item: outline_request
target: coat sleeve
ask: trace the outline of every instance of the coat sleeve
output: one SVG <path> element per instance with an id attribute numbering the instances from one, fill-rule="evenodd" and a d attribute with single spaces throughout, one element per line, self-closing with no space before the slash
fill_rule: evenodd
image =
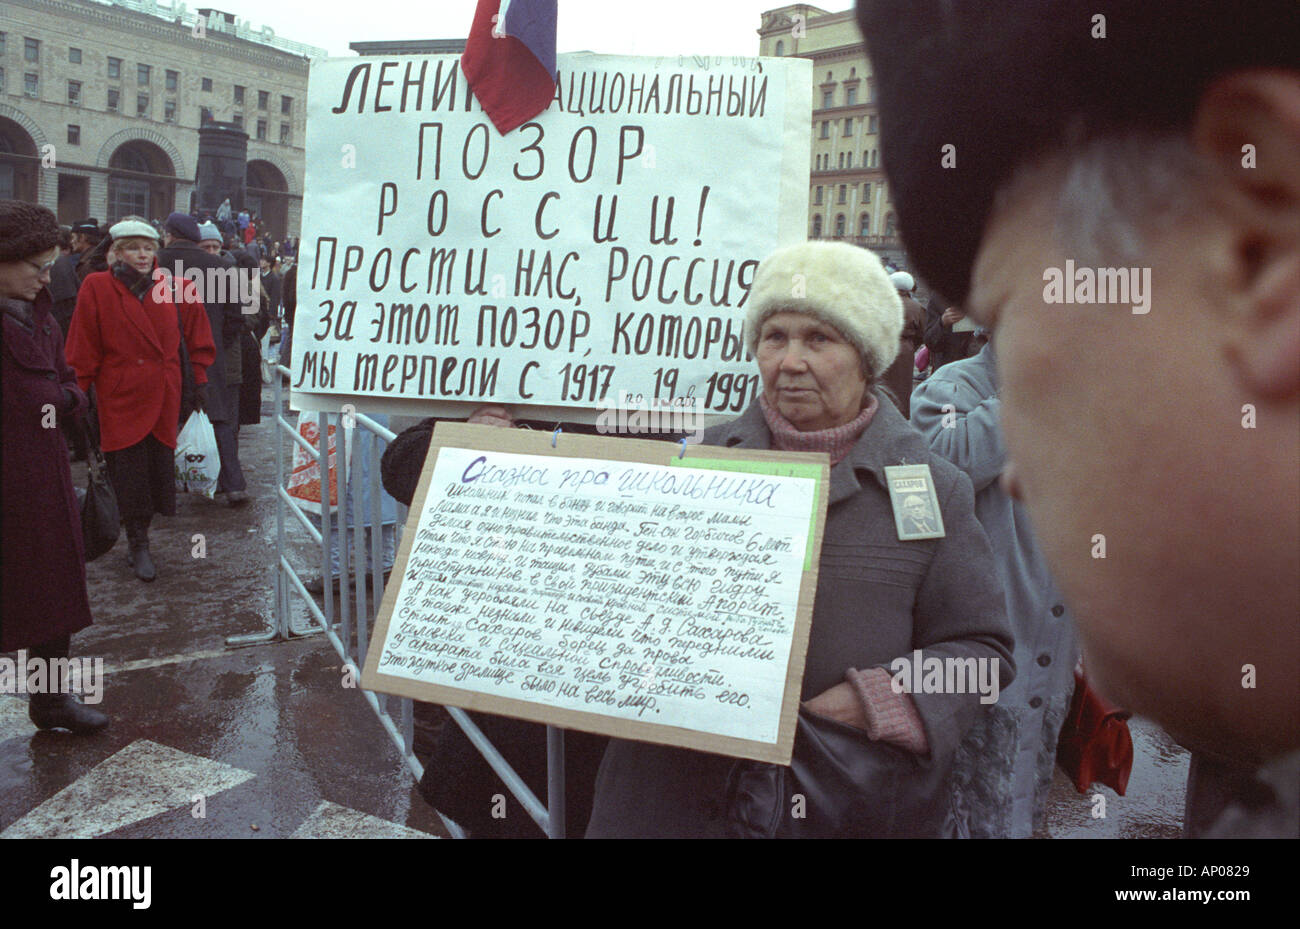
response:
<path id="1" fill-rule="evenodd" d="M 1005 467 L 1007 455 L 999 424 L 1000 414 L 1000 400 L 997 396 L 983 398 L 971 384 L 941 374 L 918 386 L 913 393 L 910 414 L 911 424 L 923 434 L 933 451 L 967 474 L 977 494 L 998 479 Z M 951 410 L 944 410 L 945 405 L 951 405 Z M 943 422 L 951 416 L 948 424 Z"/>
<path id="2" fill-rule="evenodd" d="M 66 360 L 62 339 L 55 337 L 52 341 L 53 356 L 61 387 L 72 399 L 72 406 L 62 410 L 62 415 L 75 418 L 85 415 L 89 407 L 87 395 L 79 385 L 76 372 Z"/>
<path id="3" fill-rule="evenodd" d="M 185 334 L 186 346 L 194 376 L 195 384 L 207 384 L 207 369 L 216 360 L 216 349 L 206 311 L 193 282 L 186 281 L 182 292 L 181 311 Z"/>
<path id="4" fill-rule="evenodd" d="M 92 284 L 81 288 L 77 300 L 77 307 L 70 324 L 66 342 L 65 361 L 75 372 L 77 382 L 82 392 L 88 391 L 98 375 L 103 356 L 103 348 L 100 338 L 100 329 L 98 288 Z"/>
<path id="5" fill-rule="evenodd" d="M 1006 614 L 1005 597 L 988 538 L 975 516 L 971 482 L 959 471 L 946 494 L 941 493 L 941 509 L 946 535 L 940 540 L 918 593 L 914 609 L 914 647 L 921 650 L 924 658 L 995 659 L 999 694 L 1014 679 L 1013 638 Z M 932 760 L 947 764 L 965 734 L 984 708 L 980 693 L 913 693 L 912 698 L 925 727 Z M 912 656 L 898 656 L 910 661 Z"/>

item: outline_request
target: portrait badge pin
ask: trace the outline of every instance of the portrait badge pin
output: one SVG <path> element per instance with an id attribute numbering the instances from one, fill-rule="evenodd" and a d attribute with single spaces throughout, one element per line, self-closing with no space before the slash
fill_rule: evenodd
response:
<path id="1" fill-rule="evenodd" d="M 885 471 L 899 541 L 906 541 L 942 538 L 946 534 L 929 464 L 886 466 Z"/>

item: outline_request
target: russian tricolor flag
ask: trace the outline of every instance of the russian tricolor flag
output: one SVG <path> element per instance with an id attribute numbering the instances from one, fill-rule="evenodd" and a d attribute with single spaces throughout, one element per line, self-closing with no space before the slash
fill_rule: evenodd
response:
<path id="1" fill-rule="evenodd" d="M 556 57 L 557 0 L 478 0 L 475 17 L 461 61 L 461 68 L 480 104 L 500 133 L 504 134 L 532 119 L 547 108 L 554 97 L 557 76 Z"/>

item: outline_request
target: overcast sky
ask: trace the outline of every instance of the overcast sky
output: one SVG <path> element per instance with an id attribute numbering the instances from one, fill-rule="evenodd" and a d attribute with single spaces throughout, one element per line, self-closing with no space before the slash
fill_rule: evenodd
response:
<path id="1" fill-rule="evenodd" d="M 557 43 L 559 52 L 586 50 L 614 54 L 661 55 L 757 55 L 761 12 L 785 5 L 778 0 L 656 0 L 648 3 L 629 0 L 559 0 Z M 209 5 L 248 20 L 255 29 L 268 24 L 277 35 L 327 49 L 331 56 L 351 56 L 350 41 L 465 38 L 473 18 L 476 0 L 436 0 L 415 4 L 406 0 L 189 0 L 190 9 Z M 820 7 L 833 12 L 849 8 L 851 0 L 838 0 Z"/>

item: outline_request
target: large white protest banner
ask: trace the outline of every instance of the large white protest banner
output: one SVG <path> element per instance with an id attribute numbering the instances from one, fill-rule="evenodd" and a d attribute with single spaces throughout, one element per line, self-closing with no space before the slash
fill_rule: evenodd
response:
<path id="1" fill-rule="evenodd" d="M 595 732 L 783 763 L 791 756 L 826 505 L 826 456 L 695 446 L 683 457 L 676 444 L 564 435 L 554 449 L 548 434 L 443 422 L 437 425 L 397 560 L 397 582 L 386 589 L 361 679 L 367 689 Z"/>
<path id="2" fill-rule="evenodd" d="M 472 96 L 454 56 L 415 56 L 373 60 L 335 59 L 312 64 L 309 87 L 306 180 L 293 361 L 293 405 L 301 409 L 336 409 L 349 399 L 371 410 L 461 416 L 484 402 L 527 405 L 535 417 L 594 422 L 597 410 L 688 402 L 701 412 L 735 415 L 758 394 L 758 376 L 741 336 L 746 297 L 758 261 L 779 245 L 803 239 L 806 232 L 811 64 L 803 59 L 637 58 L 580 53 L 559 56 L 560 84 L 549 110 L 503 137 L 495 131 Z"/>

